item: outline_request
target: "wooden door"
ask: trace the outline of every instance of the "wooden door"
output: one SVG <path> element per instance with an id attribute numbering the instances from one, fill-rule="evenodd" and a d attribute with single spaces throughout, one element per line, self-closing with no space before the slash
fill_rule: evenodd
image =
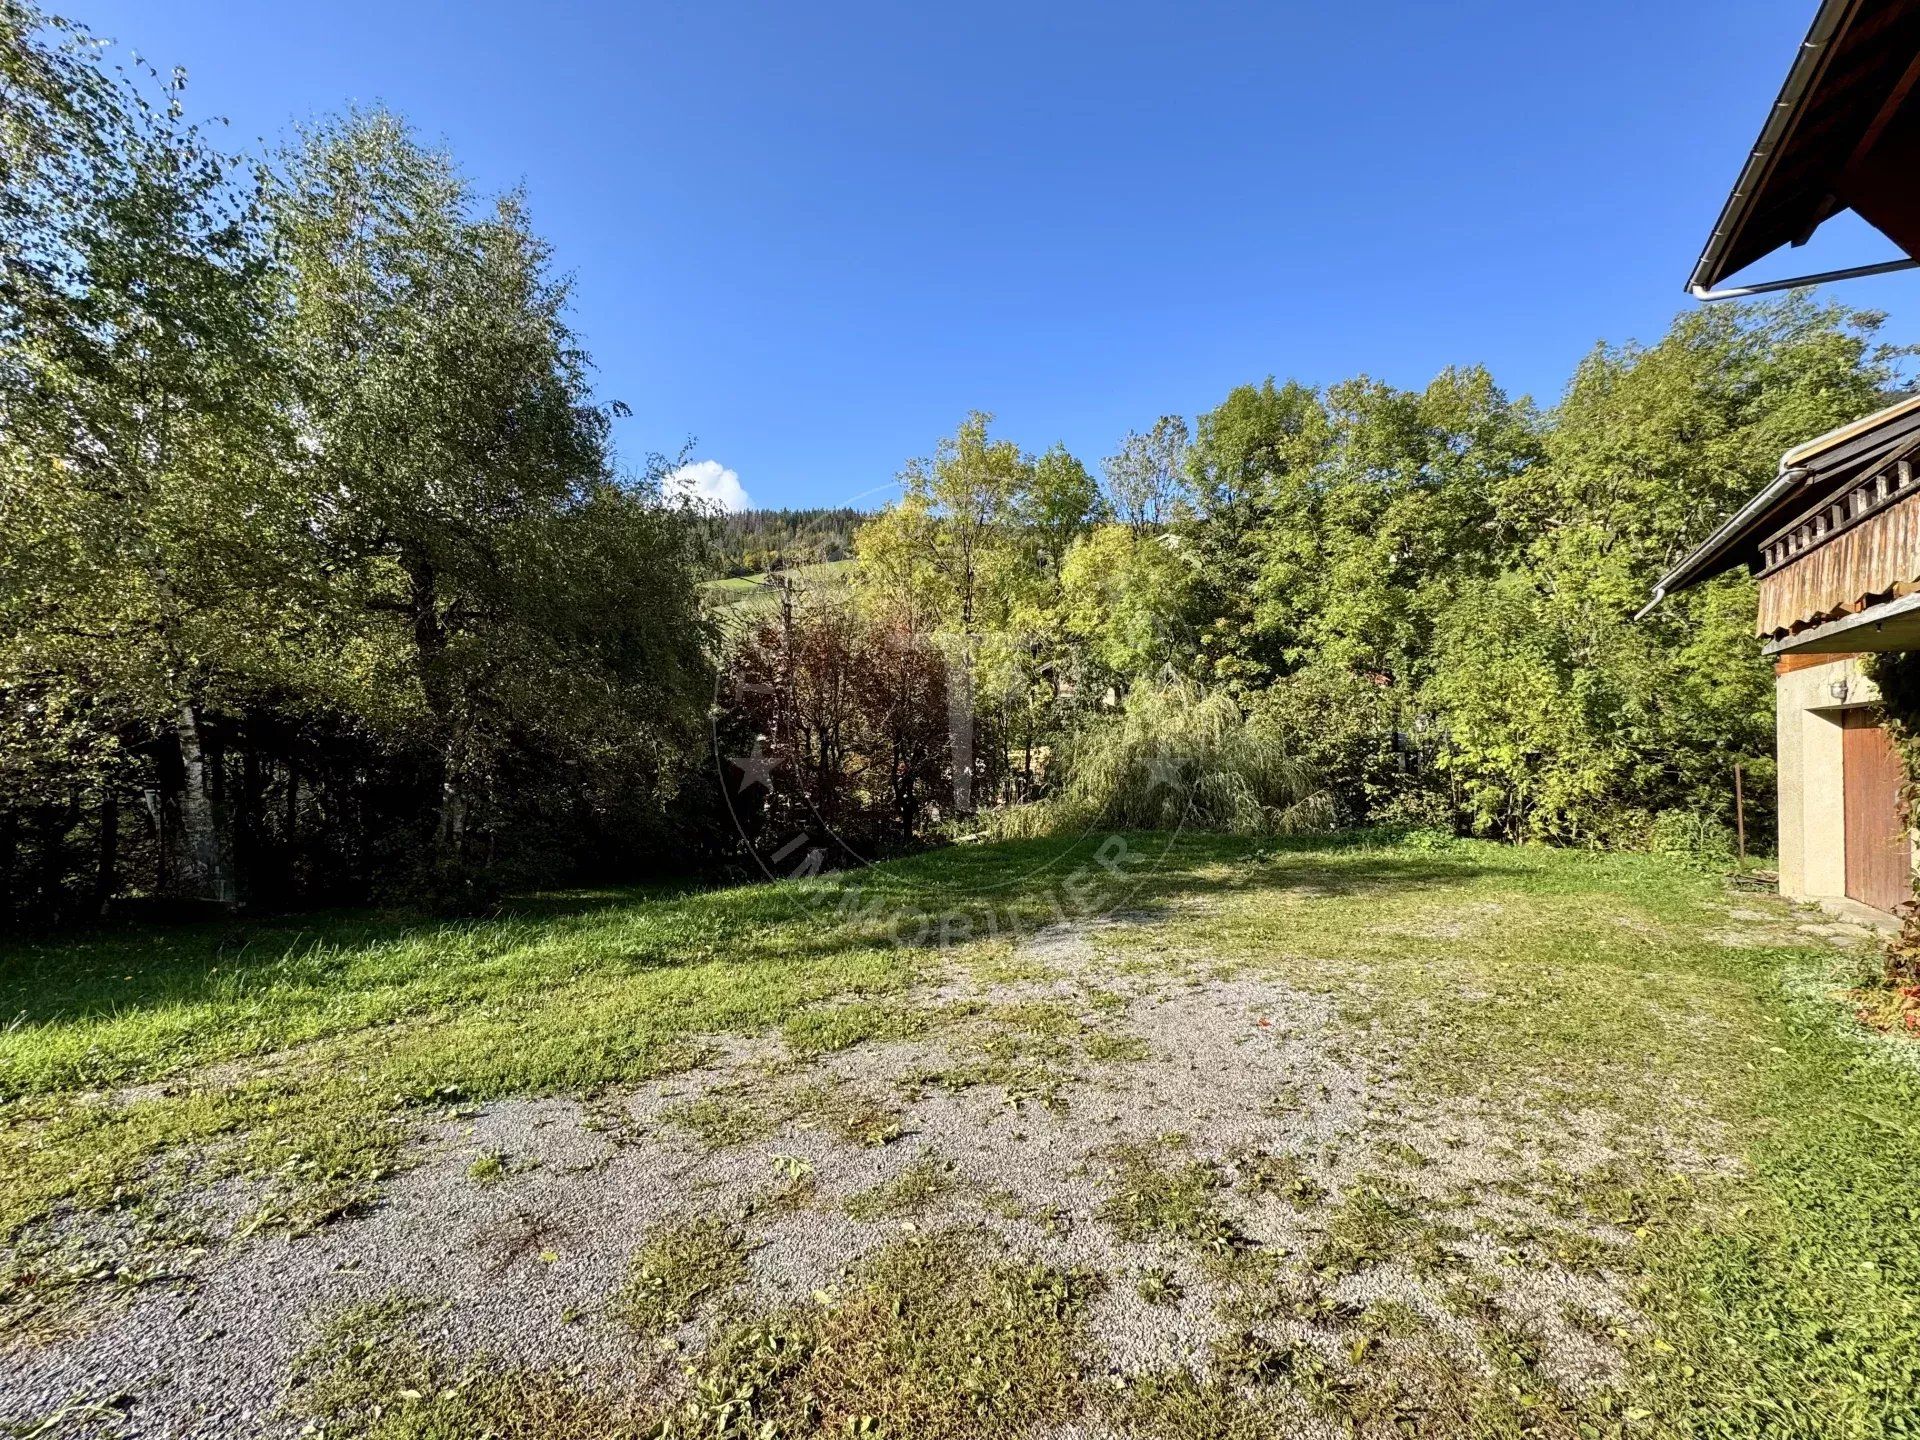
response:
<path id="1" fill-rule="evenodd" d="M 1842 713 L 1846 895 L 1878 909 L 1890 912 L 1913 897 L 1909 837 L 1897 805 L 1902 775 L 1900 760 L 1888 735 L 1868 710 L 1849 710 Z"/>

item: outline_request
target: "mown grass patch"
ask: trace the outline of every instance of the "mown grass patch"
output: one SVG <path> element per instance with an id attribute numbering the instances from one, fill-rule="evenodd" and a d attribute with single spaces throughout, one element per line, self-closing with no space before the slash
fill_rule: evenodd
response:
<path id="1" fill-rule="evenodd" d="M 1114 1402 L 1123 1429 L 1155 1436 L 1269 1434 L 1328 1399 L 1360 1433 L 1865 1437 L 1920 1433 L 1920 1260 L 1911 1241 L 1920 1206 L 1920 1069 L 1899 1037 L 1863 1036 L 1835 996 L 1837 952 L 1770 919 L 1759 944 L 1728 944 L 1729 906 L 1769 905 L 1659 859 L 1379 841 L 1249 842 L 1183 837 L 1124 903 L 1149 921 L 1102 930 L 1114 980 L 1221 971 L 1268 977 L 1324 999 L 1334 1020 L 1309 1042 L 1386 1082 L 1410 1119 L 1429 1101 L 1481 1109 L 1561 1160 L 1499 1155 L 1488 1189 L 1553 1216 L 1486 1228 L 1515 1265 L 1618 1277 L 1640 1311 L 1627 1324 L 1589 1315 L 1582 1324 L 1628 1361 L 1622 1385 L 1568 1398 L 1547 1375 L 1538 1340 L 1510 1320 L 1488 1277 L 1449 1265 L 1429 1281 L 1476 1337 L 1477 1359 L 1441 1353 L 1401 1321 L 1373 1329 L 1299 1276 L 1318 1257 L 1330 1273 L 1410 1263 L 1447 1238 L 1385 1175 L 1377 1206 L 1343 1183 L 1325 1254 L 1284 1257 L 1285 1276 L 1239 1245 L 1231 1209 L 1280 1197 L 1309 1217 L 1328 1203 L 1303 1165 L 1245 1154 L 1213 1166 L 1170 1144 L 1110 1158 L 1108 1224 L 1224 1263 L 1206 1273 L 1230 1295 L 1218 1374 L 1142 1377 Z M 701 1062 L 708 1034 L 784 1034 L 796 1058 L 948 1031 L 907 994 L 948 957 L 890 943 L 867 901 L 931 913 L 987 898 L 1041 926 L 1053 918 L 1044 883 L 1070 852 L 1038 843 L 961 847 L 863 875 L 858 906 L 842 880 L 714 893 L 551 897 L 488 921 L 446 927 L 414 917 L 345 916 L 86 939 L 0 950 L 0 1107 L 0 1229 L 10 1250 L 0 1326 L 38 1327 L 59 1288 L 138 1286 L 149 1262 L 132 1243 L 100 1280 L 51 1244 L 48 1217 L 89 1209 L 152 1226 L 155 1247 L 176 1243 L 165 1217 L 195 1185 L 227 1175 L 243 1181 L 251 1226 L 310 1227 L 372 1199 L 423 1123 L 502 1096 L 617 1089 Z M 640 1417 L 662 1435 L 713 1429 L 729 1394 L 780 1433 L 852 1433 L 869 1420 L 899 1434 L 1021 1433 L 1107 1409 L 1083 1379 L 1102 1365 L 1083 1316 L 1093 1277 L 1065 1277 L 964 1231 L 915 1256 L 945 1289 L 933 1294 L 890 1255 L 813 1304 L 723 1319 L 716 1347 L 695 1358 L 688 1411 Z M 632 1415 L 562 1413 L 591 1403 L 534 1374 L 401 1350 L 355 1362 L 393 1435 L 492 1433 L 620 1433 Z M 999 1084 L 1019 1103 L 1062 1097 L 1101 1035 L 1070 1009 L 963 1015 L 955 1063 L 916 1084 Z M 805 1119 L 856 1144 L 910 1120 L 901 1095 L 819 1093 Z M 1393 1150 L 1376 1152 L 1405 1181 L 1452 1163 L 1445 1138 Z M 1288 1325 L 1342 1338 L 1325 1382 L 1304 1373 Z M 1308 1084 L 1271 1097 L 1276 1129 L 1327 1100 Z M 1003 930 L 964 955 L 1019 968 Z M 1620 1156 L 1598 1168 L 1570 1158 L 1587 1134 Z"/>
<path id="2" fill-rule="evenodd" d="M 467 1167 L 467 1176 L 477 1184 L 489 1186 L 503 1182 L 511 1173 L 511 1161 L 503 1151 L 489 1149 L 480 1153 Z"/>
<path id="3" fill-rule="evenodd" d="M 712 1088 L 689 1101 L 667 1107 L 660 1113 L 663 1121 L 686 1132 L 709 1148 L 723 1148 L 764 1138 L 777 1128 L 781 1118 L 748 1093 L 743 1085 Z"/>
<path id="4" fill-rule="evenodd" d="M 484 1436 L 497 1440 L 594 1440 L 643 1434 L 649 1417 L 636 1397 L 581 1386 L 573 1375 L 498 1363 L 483 1356 L 454 1356 L 427 1344 L 418 1337 L 419 1321 L 429 1305 L 400 1296 L 353 1308 L 334 1319 L 296 1367 L 285 1409 L 327 1435 L 395 1440 L 449 1440 L 453 1437 Z"/>
<path id="5" fill-rule="evenodd" d="M 888 1100 L 848 1081 L 822 1081 L 797 1089 L 788 1099 L 786 1112 L 800 1127 L 823 1130 L 850 1144 L 871 1147 L 887 1145 L 905 1133 L 905 1114 Z"/>
<path id="6" fill-rule="evenodd" d="M 898 1001 L 856 1001 L 806 1011 L 790 1019 L 782 1028 L 783 1038 L 795 1059 L 804 1060 L 842 1051 L 863 1043 L 914 1039 L 958 1017 L 953 1006 L 940 1010 Z"/>
<path id="7" fill-rule="evenodd" d="M 1182 1365 L 1130 1378 L 1107 1406 L 1122 1433 L 1148 1440 L 1272 1440 L 1276 1433 L 1272 1399 L 1250 1391 L 1247 1387 L 1197 1375 Z"/>
<path id="8" fill-rule="evenodd" d="M 941 1231 L 895 1241 L 860 1264 L 845 1286 L 822 1292 L 811 1302 L 741 1322 L 725 1331 L 688 1372 L 692 1396 L 663 1420 L 661 1436 L 879 1435 L 931 1440 L 1031 1432 L 1074 1418 L 1087 1404 L 1085 1311 L 1097 1284 L 1092 1278 L 1008 1254 L 984 1231 Z"/>
<path id="9" fill-rule="evenodd" d="M 1153 1055 L 1152 1046 L 1143 1038 L 1135 1035 L 1098 1031 L 1087 1036 L 1083 1047 L 1086 1057 L 1091 1061 L 1108 1064 L 1140 1062 L 1151 1059 Z"/>
<path id="10" fill-rule="evenodd" d="M 1097 1215 L 1124 1239 L 1170 1241 L 1188 1248 L 1215 1268 L 1228 1264 L 1251 1244 L 1237 1224 L 1222 1211 L 1217 1200 L 1226 1183 L 1219 1167 L 1205 1160 L 1183 1158 L 1180 1144 L 1165 1142 L 1157 1144 L 1125 1144 L 1108 1148 L 1101 1156 L 1113 1169 L 1106 1199 Z"/>
<path id="11" fill-rule="evenodd" d="M 935 1089 L 955 1093 L 979 1087 L 999 1089 L 1008 1107 L 1017 1110 L 1034 1104 L 1055 1112 L 1067 1109 L 1065 1093 L 1076 1077 L 1072 1072 L 1047 1063 L 1017 1059 L 967 1059 L 943 1066 L 916 1069 L 901 1077 L 897 1088 L 912 1101 Z"/>
<path id="12" fill-rule="evenodd" d="M 1001 913 L 1043 924 L 1052 914 L 1043 872 L 1073 847 L 1008 852 L 986 867 L 923 857 L 858 877 L 687 894 L 654 890 L 532 897 L 492 920 L 443 923 L 408 914 L 343 914 L 183 927 L 3 946 L 0 953 L 0 1131 L 0 1244 L 16 1245 L 25 1228 L 57 1212 L 130 1206 L 166 1193 L 172 1157 L 188 1156 L 201 1179 L 241 1176 L 259 1191 L 245 1228 L 311 1228 L 369 1202 L 423 1120 L 451 1108 L 507 1096 L 596 1091 L 687 1069 L 706 1058 L 702 1035 L 767 1033 L 793 1023 L 803 1045 L 834 1045 L 912 1012 L 883 1004 L 924 977 L 942 956 L 895 942 L 889 919 L 900 909 L 971 903 L 986 885 Z M 810 1020 L 831 1002 L 869 1006 L 861 1022 Z M 22 1297 L 0 1288 L 0 1331 L 8 1327 Z M 860 1132 L 887 1128 L 871 1106 Z"/>
<path id="13" fill-rule="evenodd" d="M 885 1098 L 850 1082 L 831 1078 L 781 1086 L 769 1083 L 721 1085 L 661 1112 L 663 1121 L 686 1132 L 712 1150 L 763 1140 L 789 1125 L 804 1130 L 820 1130 L 855 1145 L 877 1146 L 889 1143 L 904 1132 L 904 1112 Z"/>
<path id="14" fill-rule="evenodd" d="M 1253 1196 L 1274 1196 L 1284 1199 L 1297 1211 L 1313 1210 L 1325 1199 L 1326 1189 L 1314 1176 L 1303 1158 L 1293 1153 L 1276 1153 L 1262 1149 L 1249 1149 L 1236 1152 L 1228 1157 L 1236 1186 L 1244 1193 Z"/>
<path id="15" fill-rule="evenodd" d="M 666 1335 L 698 1317 L 706 1309 L 722 1301 L 748 1279 L 748 1243 L 740 1224 L 726 1217 L 708 1215 L 673 1219 L 651 1227 L 633 1259 L 629 1279 L 611 1306 L 615 1315 L 643 1335 Z"/>
<path id="16" fill-rule="evenodd" d="M 896 1176 L 848 1197 L 842 1205 L 849 1218 L 865 1222 L 920 1216 L 958 1189 L 953 1163 L 932 1155 L 923 1155 Z"/>
<path id="17" fill-rule="evenodd" d="M 744 1202 L 745 1218 L 750 1219 L 789 1215 L 814 1208 L 821 1200 L 813 1163 L 802 1157 L 780 1152 L 770 1157 L 773 1170 L 778 1179 L 770 1188 L 758 1190 Z"/>
<path id="18" fill-rule="evenodd" d="M 333 1434 L 394 1440 L 444 1440 L 472 1435 L 521 1440 L 607 1440 L 618 1435 L 683 1440 L 815 1435 L 960 1440 L 986 1435 L 1031 1433 L 1036 1425 L 1069 1420 L 1088 1406 L 1084 1358 L 1086 1304 L 1097 1288 L 1091 1278 L 1004 1253 L 981 1232 L 944 1232 L 897 1241 L 863 1262 L 845 1285 L 797 1305 L 725 1324 L 713 1344 L 688 1365 L 683 1398 L 665 1403 L 642 1394 L 586 1387 L 555 1374 L 441 1351 L 419 1339 L 422 1304 L 397 1297 L 351 1310 L 334 1321 L 296 1369 L 289 1409 Z M 674 1240 L 660 1262 L 677 1275 L 681 1242 Z"/>
<path id="19" fill-rule="evenodd" d="M 1394 1261 L 1406 1264 L 1416 1275 L 1431 1276 L 1454 1262 L 1445 1242 L 1458 1236 L 1457 1230 L 1426 1218 L 1416 1198 L 1403 1188 L 1377 1176 L 1361 1176 L 1326 1214 L 1324 1236 L 1308 1260 L 1313 1269 L 1332 1275 L 1349 1274 Z"/>

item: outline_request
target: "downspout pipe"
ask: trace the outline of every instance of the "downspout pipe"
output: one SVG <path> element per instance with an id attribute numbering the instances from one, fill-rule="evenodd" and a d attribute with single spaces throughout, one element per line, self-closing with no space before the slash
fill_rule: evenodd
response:
<path id="1" fill-rule="evenodd" d="M 1748 297 L 1837 281 L 1850 280 L 1920 268 L 1920 259 L 1904 258 L 1869 265 L 1822 272 L 1801 277 L 1717 289 L 1697 284 L 1690 287 L 1690 294 L 1697 300 L 1705 302 Z"/>

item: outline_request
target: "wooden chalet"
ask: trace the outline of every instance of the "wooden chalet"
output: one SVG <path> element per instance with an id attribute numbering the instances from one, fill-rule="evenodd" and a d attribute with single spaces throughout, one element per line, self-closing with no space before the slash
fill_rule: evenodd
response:
<path id="1" fill-rule="evenodd" d="M 1911 836 L 1897 804 L 1902 770 L 1877 716 L 1877 694 L 1860 669 L 1868 652 L 1920 649 L 1920 396 L 1907 398 L 1786 452 L 1776 478 L 1658 583 L 1653 601 L 1743 565 L 1759 579 L 1758 639 L 1776 667 L 1781 890 L 1790 896 L 1891 910 L 1913 898 Z M 1696 297 L 1712 299 L 1915 267 L 1920 261 L 1920 0 L 1826 0 L 1688 283 Z M 1901 257 L 1852 270 L 1722 289 L 1729 276 L 1784 247 L 1804 243 L 1822 223 L 1850 208 L 1899 247 Z"/>

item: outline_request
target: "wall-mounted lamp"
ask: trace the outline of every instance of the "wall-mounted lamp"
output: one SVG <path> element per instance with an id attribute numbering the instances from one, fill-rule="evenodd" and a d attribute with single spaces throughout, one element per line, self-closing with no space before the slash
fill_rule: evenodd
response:
<path id="1" fill-rule="evenodd" d="M 1837 702 L 1843 703 L 1847 700 L 1849 692 L 1849 680 L 1845 677 L 1829 682 L 1828 689 L 1829 695 Z"/>

